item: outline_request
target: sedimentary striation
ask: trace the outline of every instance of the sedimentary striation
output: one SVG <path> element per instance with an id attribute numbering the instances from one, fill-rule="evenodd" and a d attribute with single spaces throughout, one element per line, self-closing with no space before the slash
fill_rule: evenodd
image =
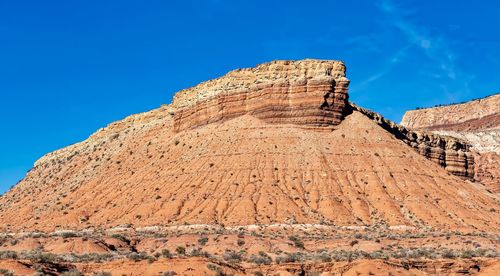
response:
<path id="1" fill-rule="evenodd" d="M 474 156 L 475 165 L 474 168 L 474 179 L 482 183 L 492 191 L 497 193 L 500 192 L 500 94 L 496 94 L 485 98 L 464 103 L 410 111 L 406 112 L 401 124 L 413 129 L 424 130 L 443 136 L 451 136 L 467 142 L 470 146 L 471 150 L 470 154 Z"/>
<path id="2" fill-rule="evenodd" d="M 347 100 L 348 81 L 345 77 L 345 66 L 339 61 L 304 60 L 271 62 L 252 69 L 236 70 L 225 76 L 180 92 L 176 95 L 172 104 L 146 113 L 131 116 L 100 130 L 85 141 L 44 156 L 21 182 L 0 198 L 0 225 L 5 231 L 34 229 L 49 230 L 69 228 L 110 227 L 125 224 L 138 226 L 196 224 L 241 225 L 264 224 L 319 224 L 341 226 L 433 227 L 439 229 L 484 230 L 498 229 L 500 222 L 492 215 L 500 208 L 498 199 L 482 187 L 456 176 L 469 177 L 473 163 L 466 144 L 455 138 L 408 130 L 382 118 L 377 114 L 349 104 Z"/>
<path id="3" fill-rule="evenodd" d="M 368 117 L 375 121 L 381 126 L 402 141 L 413 148 L 419 153 L 444 168 L 449 172 L 455 175 L 468 178 L 474 178 L 474 159 L 473 155 L 470 151 L 470 146 L 467 142 L 448 135 L 440 135 L 435 133 L 423 131 L 416 131 L 408 129 L 401 125 L 395 123 L 386 119 L 379 114 L 375 113 L 352 104 L 354 110 L 360 111 Z"/>
<path id="4" fill-rule="evenodd" d="M 253 116 L 269 123 L 289 123 L 306 126 L 328 126 L 337 125 L 341 122 L 347 102 L 347 90 L 349 81 L 345 76 L 345 67 L 343 63 L 338 61 L 306 60 L 297 62 L 291 61 L 276 61 L 260 65 L 254 68 L 235 70 L 220 78 L 200 84 L 194 87 L 177 93 L 172 104 L 179 109 L 174 115 L 174 130 L 179 131 L 233 118 L 246 114 Z"/>
<path id="5" fill-rule="evenodd" d="M 174 116 L 174 130 L 179 131 L 233 118 L 246 114 L 251 115 L 268 123 L 288 123 L 297 125 L 321 128 L 340 124 L 344 116 L 351 108 L 348 102 L 348 90 L 349 80 L 345 77 L 346 69 L 343 63 L 338 61 L 311 60 L 297 61 L 277 61 L 263 64 L 253 68 L 235 70 L 220 78 L 202 83 L 192 88 L 181 91 L 174 97 L 173 106 L 178 108 Z M 464 177 L 473 177 L 474 171 L 473 158 L 466 143 L 457 139 L 430 133 L 409 131 L 400 126 L 385 119 L 380 115 L 360 108 L 356 108 L 393 132 L 398 137 L 414 148 L 421 154 L 443 167 L 452 174 Z"/>
<path id="6" fill-rule="evenodd" d="M 471 131 L 478 130 L 484 130 L 492 128 L 497 128 L 500 124 L 500 94 L 494 94 L 494 95 L 460 104 L 455 104 L 430 108 L 420 109 L 407 111 L 402 119 L 401 124 L 409 128 L 416 129 L 445 130 Z"/>

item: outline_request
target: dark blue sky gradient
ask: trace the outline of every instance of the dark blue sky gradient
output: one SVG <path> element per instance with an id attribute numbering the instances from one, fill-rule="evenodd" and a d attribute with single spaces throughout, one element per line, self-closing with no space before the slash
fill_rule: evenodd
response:
<path id="1" fill-rule="evenodd" d="M 301 59 L 305 58 L 340 59 L 346 62 L 351 83 L 350 96 L 355 103 L 381 113 L 398 122 L 406 109 L 467 100 L 499 92 L 500 46 L 500 32 L 498 28 L 500 1 L 482 1 L 478 4 L 468 1 L 214 1 L 0 1 L 0 194 L 23 177 L 36 160 L 46 153 L 82 140 L 99 128 L 128 115 L 153 109 L 171 101 L 173 92 L 219 76 L 232 69 L 251 66 L 275 59 Z"/>

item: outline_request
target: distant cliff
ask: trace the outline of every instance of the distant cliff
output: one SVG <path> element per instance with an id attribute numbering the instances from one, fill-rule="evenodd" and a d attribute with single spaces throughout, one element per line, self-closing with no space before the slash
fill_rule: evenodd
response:
<path id="1" fill-rule="evenodd" d="M 466 141 L 471 145 L 475 163 L 474 170 L 475 179 L 486 185 L 493 192 L 500 192 L 500 94 L 496 94 L 488 97 L 464 103 L 409 111 L 405 113 L 401 124 L 409 128 L 416 130 L 424 130 L 431 131 L 436 134 L 451 136 Z"/>
<path id="2" fill-rule="evenodd" d="M 496 94 L 488 97 L 464 103 L 407 111 L 404 116 L 401 122 L 402 125 L 413 129 L 444 130 L 468 131 L 475 130 L 483 130 L 500 127 L 500 94 Z"/>

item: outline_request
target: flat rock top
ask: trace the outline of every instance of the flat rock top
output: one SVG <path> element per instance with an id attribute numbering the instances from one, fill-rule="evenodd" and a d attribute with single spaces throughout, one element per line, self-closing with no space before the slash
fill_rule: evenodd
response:
<path id="1" fill-rule="evenodd" d="M 500 113 L 500 94 L 496 94 L 485 98 L 470 101 L 465 103 L 415 110 L 407 111 L 402 119 L 401 124 L 410 128 L 428 128 L 433 127 L 439 130 L 439 126 L 447 126 L 453 124 L 458 124 L 473 120 L 482 118 Z"/>
<path id="2" fill-rule="evenodd" d="M 346 67 L 342 61 L 330 60 L 305 59 L 297 61 L 287 60 L 279 60 L 261 64 L 252 68 L 236 69 L 219 78 L 203 82 L 193 87 L 178 92 L 174 97 L 173 106 L 178 107 L 184 107 L 189 106 L 201 100 L 207 99 L 220 93 L 228 93 L 249 90 L 257 88 L 263 85 L 279 85 L 286 84 L 305 83 L 309 80 L 335 80 L 345 78 L 346 71 Z"/>

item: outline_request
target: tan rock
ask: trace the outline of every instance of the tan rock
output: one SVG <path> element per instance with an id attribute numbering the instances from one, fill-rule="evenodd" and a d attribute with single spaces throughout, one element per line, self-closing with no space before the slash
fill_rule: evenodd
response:
<path id="1" fill-rule="evenodd" d="M 484 184 L 490 190 L 498 193 L 500 190 L 500 94 L 496 94 L 485 98 L 464 103 L 425 109 L 414 110 L 406 112 L 401 123 L 406 126 L 415 129 L 431 131 L 436 134 L 454 137 L 464 141 L 471 145 L 471 152 L 469 155 L 473 156 L 474 162 L 474 179 Z M 449 156 L 456 160 L 451 162 L 453 170 L 460 170 L 463 158 L 454 154 Z"/>
<path id="2" fill-rule="evenodd" d="M 226 76 L 180 92 L 171 105 L 138 115 L 134 115 L 100 130 L 85 141 L 44 156 L 20 183 L 0 198 L 0 225 L 4 231 L 103 228 L 132 224 L 136 226 L 199 224 L 232 226 L 262 224 L 323 224 L 353 227 L 381 224 L 393 227 L 433 227 L 437 229 L 487 230 L 498 229 L 500 221 L 493 216 L 492 210 L 500 209 L 498 201 L 482 187 L 452 175 L 470 176 L 472 162 L 467 145 L 458 139 L 421 132 L 410 131 L 372 112 L 347 104 L 347 82 L 344 64 L 334 61 L 305 60 L 272 62 L 255 68 L 233 71 Z"/>

